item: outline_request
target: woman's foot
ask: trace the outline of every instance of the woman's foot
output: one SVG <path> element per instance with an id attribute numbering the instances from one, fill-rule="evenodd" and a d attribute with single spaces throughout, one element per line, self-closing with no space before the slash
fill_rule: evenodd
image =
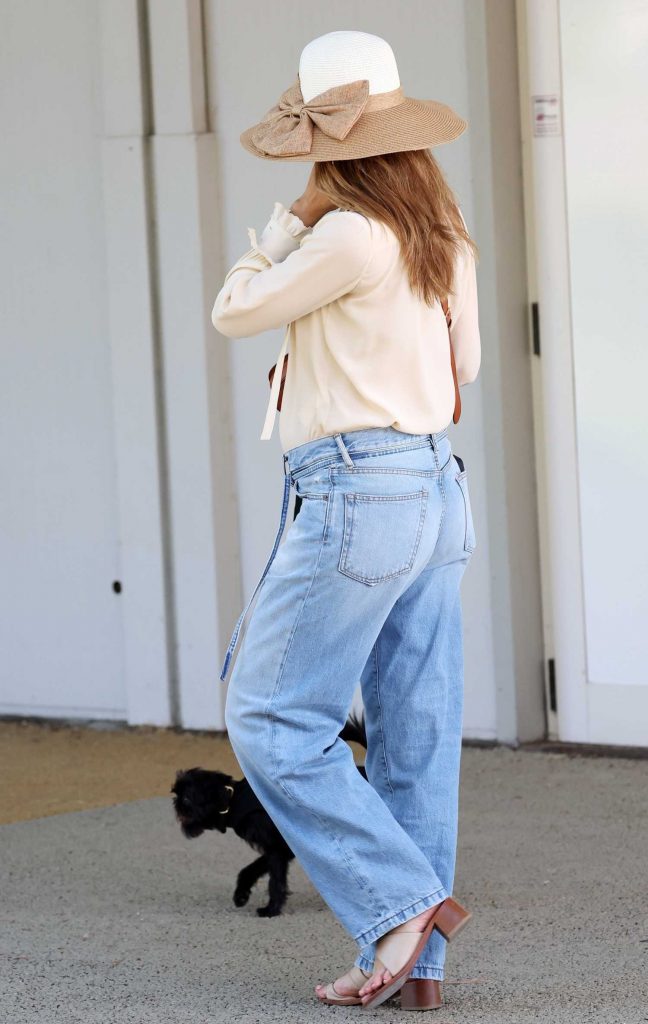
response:
<path id="1" fill-rule="evenodd" d="M 384 967 L 375 971 L 367 980 L 357 992 L 363 1002 L 377 990 L 381 988 L 391 980 L 393 976 L 388 969 Z M 423 932 L 431 916 L 436 912 L 437 904 L 391 930 L 386 935 L 395 934 L 404 931 L 414 931 Z"/>
<path id="2" fill-rule="evenodd" d="M 359 989 L 372 973 L 354 965 L 346 974 L 337 979 L 332 983 L 315 985 L 315 991 L 320 1001 L 330 1003 L 338 1003 L 342 1005 L 360 1004 Z"/>

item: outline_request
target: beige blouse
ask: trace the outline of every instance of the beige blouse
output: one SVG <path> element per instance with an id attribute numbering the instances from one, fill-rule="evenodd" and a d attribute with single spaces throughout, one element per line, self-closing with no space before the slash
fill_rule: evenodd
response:
<path id="1" fill-rule="evenodd" d="M 213 307 L 212 322 L 219 332 L 231 338 L 244 338 L 287 324 L 275 372 L 261 439 L 271 438 L 284 355 L 290 352 L 279 427 L 283 451 L 325 435 L 362 428 L 391 426 L 406 433 L 438 432 L 452 421 L 454 394 L 447 326 L 440 303 L 428 306 L 411 290 L 395 233 L 383 223 L 359 213 L 337 209 L 325 214 L 311 229 L 277 201 L 258 242 L 253 228 L 247 228 L 252 247 L 229 270 Z M 454 293 L 449 296 L 452 320 L 451 334 L 460 386 L 475 381 L 481 362 L 475 260 L 466 245 L 457 264 Z"/>

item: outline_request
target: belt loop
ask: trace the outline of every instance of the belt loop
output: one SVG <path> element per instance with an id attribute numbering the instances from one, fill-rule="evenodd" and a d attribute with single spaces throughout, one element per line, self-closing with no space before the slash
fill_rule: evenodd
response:
<path id="1" fill-rule="evenodd" d="M 435 437 L 434 433 L 430 433 L 429 435 L 431 446 L 435 454 L 437 454 L 438 450 L 438 444 Z"/>
<path id="2" fill-rule="evenodd" d="M 345 445 L 340 433 L 334 433 L 334 437 L 346 465 L 354 468 L 355 465 Z"/>

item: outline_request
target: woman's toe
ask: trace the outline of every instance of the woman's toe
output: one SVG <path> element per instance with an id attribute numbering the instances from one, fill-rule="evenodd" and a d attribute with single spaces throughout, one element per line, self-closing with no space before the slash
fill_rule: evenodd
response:
<path id="1" fill-rule="evenodd" d="M 373 992 L 387 984 L 392 978 L 391 974 L 386 968 L 385 970 L 378 972 L 371 977 L 359 992 L 360 997 L 363 999 L 370 996 Z"/>
<path id="2" fill-rule="evenodd" d="M 369 978 L 365 984 L 359 991 L 359 995 L 362 997 L 370 994 L 377 988 L 381 987 L 382 982 L 381 980 L 382 976 L 381 972 L 377 972 Z"/>

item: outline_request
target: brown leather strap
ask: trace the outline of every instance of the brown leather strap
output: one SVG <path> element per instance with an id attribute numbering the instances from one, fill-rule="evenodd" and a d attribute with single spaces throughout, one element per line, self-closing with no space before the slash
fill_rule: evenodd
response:
<path id="1" fill-rule="evenodd" d="M 287 371 L 288 359 L 288 354 L 285 355 L 283 366 L 280 387 L 277 400 L 277 410 L 281 411 L 282 400 Z M 276 364 L 274 364 L 270 370 L 268 375 L 271 388 L 272 386 Z"/>
<path id="2" fill-rule="evenodd" d="M 461 415 L 461 399 L 457 375 L 456 366 L 450 331 L 452 320 L 447 298 L 441 300 L 441 303 L 447 323 L 450 348 L 450 355 L 453 377 L 455 393 L 455 402 L 453 414 L 453 423 L 457 424 Z"/>

